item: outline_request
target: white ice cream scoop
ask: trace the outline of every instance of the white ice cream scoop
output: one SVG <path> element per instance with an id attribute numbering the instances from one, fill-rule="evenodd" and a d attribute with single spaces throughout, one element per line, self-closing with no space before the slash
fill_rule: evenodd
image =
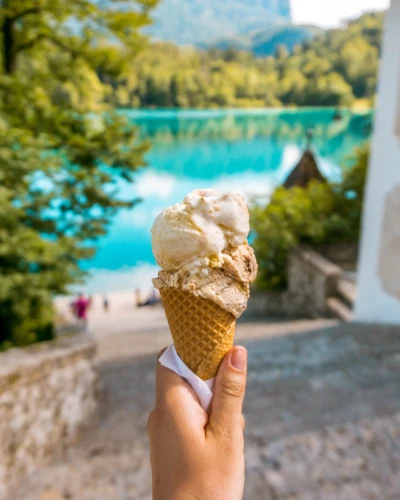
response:
<path id="1" fill-rule="evenodd" d="M 249 232 L 249 213 L 243 197 L 239 194 L 228 192 L 222 193 L 212 189 L 205 189 L 191 192 L 184 198 L 183 202 L 167 208 L 156 218 L 152 230 L 152 240 L 153 252 L 158 263 L 165 271 L 176 272 L 184 266 L 199 259 L 207 257 L 217 266 L 222 260 L 222 252 L 230 246 L 238 246 L 245 242 Z"/>

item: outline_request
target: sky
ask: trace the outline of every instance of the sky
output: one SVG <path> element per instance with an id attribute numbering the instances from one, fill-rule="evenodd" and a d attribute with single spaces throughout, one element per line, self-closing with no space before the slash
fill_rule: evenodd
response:
<path id="1" fill-rule="evenodd" d="M 381 10 L 389 8 L 390 0 L 291 0 L 293 20 L 295 24 L 309 24 L 316 25 L 328 28 L 339 26 L 343 20 L 356 17 L 364 12 L 374 10 Z"/>

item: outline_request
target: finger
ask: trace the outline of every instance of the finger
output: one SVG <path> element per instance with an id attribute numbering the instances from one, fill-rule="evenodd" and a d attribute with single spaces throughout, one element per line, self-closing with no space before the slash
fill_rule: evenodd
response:
<path id="1" fill-rule="evenodd" d="M 204 410 L 202 409 L 198 398 L 192 387 L 182 377 L 171 370 L 165 367 L 158 361 L 156 372 L 156 407 L 164 406 L 168 406 L 169 408 L 176 409 L 177 413 L 183 414 L 184 408 L 188 409 L 188 405 L 192 406 L 198 406 L 203 414 Z M 159 354 L 162 355 L 163 351 Z"/>
<path id="2" fill-rule="evenodd" d="M 167 346 L 159 352 L 157 356 L 156 373 L 156 406 L 160 406 L 161 404 L 165 402 L 167 395 L 171 392 L 171 388 L 176 386 L 183 385 L 184 381 L 179 375 L 163 366 L 159 361 L 161 357 L 167 349 Z"/>
<path id="3" fill-rule="evenodd" d="M 194 391 L 192 389 L 183 378 L 171 370 L 165 367 L 158 361 L 156 371 L 156 406 L 161 406 L 167 402 L 172 403 L 172 401 L 176 399 L 177 395 L 183 390 L 186 392 Z"/>
<path id="4" fill-rule="evenodd" d="M 159 352 L 157 356 L 156 369 L 156 405 L 161 403 L 164 399 L 165 394 L 165 390 L 164 383 L 170 385 L 174 382 L 169 377 L 169 373 L 164 374 L 164 373 L 159 371 L 162 366 L 159 361 L 161 357 L 167 349 L 167 346 Z"/>
<path id="5" fill-rule="evenodd" d="M 194 428 L 204 435 L 204 429 L 208 419 L 208 415 L 203 409 L 200 404 L 197 396 L 190 385 L 184 379 L 174 372 L 158 363 L 156 374 L 156 407 L 153 413 L 158 416 L 156 420 L 165 419 L 172 421 L 181 428 L 182 431 L 186 429 L 194 432 Z"/>
<path id="6" fill-rule="evenodd" d="M 167 349 L 167 347 L 164 348 L 158 353 L 157 358 L 157 363 L 158 361 Z"/>
<path id="7" fill-rule="evenodd" d="M 221 365 L 217 375 L 214 388 L 214 393 L 209 422 L 210 428 L 218 428 L 223 432 L 232 427 L 238 425 L 242 428 L 242 409 L 245 392 L 247 369 L 247 352 L 244 347 L 236 346 L 226 356 Z"/>

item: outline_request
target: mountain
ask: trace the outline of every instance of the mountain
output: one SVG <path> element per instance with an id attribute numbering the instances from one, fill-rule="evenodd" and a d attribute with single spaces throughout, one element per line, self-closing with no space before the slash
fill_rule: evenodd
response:
<path id="1" fill-rule="evenodd" d="M 290 25 L 284 25 L 280 26 L 274 26 L 267 29 L 244 35 L 223 39 L 214 45 L 218 48 L 225 49 L 231 47 L 243 50 L 247 50 L 253 52 L 256 56 L 265 57 L 263 56 L 275 55 L 277 49 L 280 45 L 284 45 L 290 53 L 295 46 L 312 39 L 323 32 L 323 29 L 314 26 L 298 25 L 300 26 Z"/>
<path id="2" fill-rule="evenodd" d="M 151 13 L 155 23 L 145 30 L 156 40 L 169 41 L 182 45 L 190 44 L 195 46 L 214 45 L 221 40 L 260 31 L 273 26 L 291 23 L 290 0 L 161 0 L 160 5 Z"/>
<path id="3" fill-rule="evenodd" d="M 312 26 L 300 26 L 288 25 L 264 32 L 252 37 L 252 47 L 251 49 L 255 55 L 260 56 L 275 55 L 277 48 L 281 45 L 285 45 L 290 53 L 295 46 L 312 39 L 317 35 L 322 33 L 325 30 Z"/>

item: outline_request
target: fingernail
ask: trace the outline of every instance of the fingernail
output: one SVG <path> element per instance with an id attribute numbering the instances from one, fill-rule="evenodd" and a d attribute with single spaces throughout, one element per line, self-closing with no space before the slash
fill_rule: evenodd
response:
<path id="1" fill-rule="evenodd" d="M 231 357 L 231 365 L 237 370 L 241 371 L 245 371 L 247 364 L 247 350 L 243 347 L 235 347 L 233 350 Z"/>

